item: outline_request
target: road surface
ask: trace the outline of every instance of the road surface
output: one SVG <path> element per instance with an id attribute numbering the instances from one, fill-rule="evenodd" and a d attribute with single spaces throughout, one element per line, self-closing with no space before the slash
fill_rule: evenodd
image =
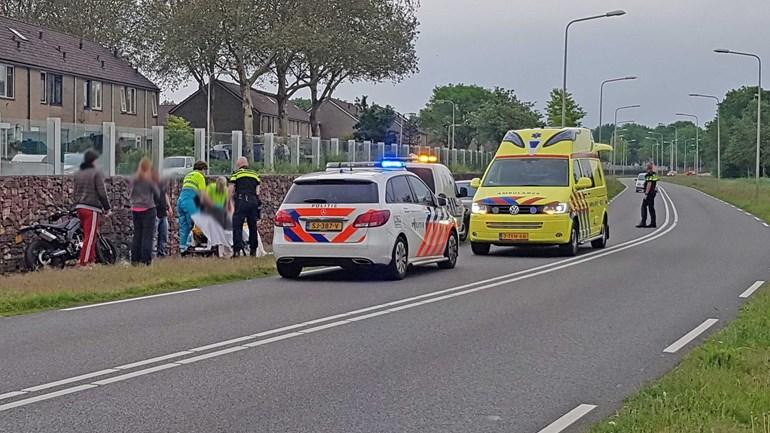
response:
<path id="1" fill-rule="evenodd" d="M 142 300 L 0 319 L 0 432 L 336 432 L 579 432 L 616 410 L 624 398 L 675 366 L 685 353 L 735 316 L 745 290 L 757 281 L 770 278 L 770 229 L 749 215 L 691 189 L 667 184 L 658 199 L 659 229 L 636 229 L 641 196 L 628 189 L 611 204 L 611 246 L 605 250 L 582 249 L 579 258 L 563 259 L 550 251 L 493 250 L 491 257 L 474 257 L 466 245 L 455 270 L 415 269 L 404 281 L 393 283 L 338 271 L 315 272 L 295 282 L 269 278 Z"/>

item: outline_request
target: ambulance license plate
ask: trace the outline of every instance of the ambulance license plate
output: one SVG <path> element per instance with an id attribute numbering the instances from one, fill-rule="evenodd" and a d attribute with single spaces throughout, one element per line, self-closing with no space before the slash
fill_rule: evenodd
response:
<path id="1" fill-rule="evenodd" d="M 528 239 L 528 233 L 500 233 L 498 238 L 502 241 L 527 241 Z"/>
<path id="2" fill-rule="evenodd" d="M 307 223 L 307 230 L 315 232 L 338 232 L 342 230 L 343 226 L 343 222 L 323 221 L 311 221 Z"/>

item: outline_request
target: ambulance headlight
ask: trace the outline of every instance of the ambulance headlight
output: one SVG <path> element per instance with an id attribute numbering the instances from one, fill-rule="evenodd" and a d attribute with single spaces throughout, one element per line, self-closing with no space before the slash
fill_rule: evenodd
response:
<path id="1" fill-rule="evenodd" d="M 473 214 L 484 214 L 488 213 L 488 206 L 479 203 L 473 202 L 472 205 L 471 210 Z"/>
<path id="2" fill-rule="evenodd" d="M 547 205 L 543 207 L 543 212 L 549 215 L 560 214 L 566 214 L 569 210 L 569 204 L 561 202 L 563 203 L 556 203 Z"/>

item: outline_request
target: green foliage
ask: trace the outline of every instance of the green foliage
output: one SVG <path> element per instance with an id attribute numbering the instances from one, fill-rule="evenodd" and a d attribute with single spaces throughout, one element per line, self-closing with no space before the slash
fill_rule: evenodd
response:
<path id="1" fill-rule="evenodd" d="M 550 94 L 550 98 L 547 104 L 546 112 L 549 126 L 561 127 L 562 123 L 562 93 L 561 89 L 553 89 Z M 577 104 L 570 92 L 566 92 L 566 120 L 565 125 L 569 127 L 575 127 L 582 126 L 581 120 L 585 117 L 586 113 L 581 106 Z"/>
<path id="2" fill-rule="evenodd" d="M 310 99 L 306 98 L 293 98 L 291 101 L 299 108 L 302 110 L 306 111 L 310 109 L 312 105 L 312 101 Z"/>
<path id="3" fill-rule="evenodd" d="M 392 139 L 388 140 L 388 132 L 396 116 L 394 109 L 390 106 L 383 107 L 376 104 L 369 105 L 366 95 L 357 99 L 356 103 L 359 109 L 359 120 L 355 127 L 354 138 L 359 141 L 368 140 L 374 143 L 379 142 L 392 142 Z"/>
<path id="4" fill-rule="evenodd" d="M 447 128 L 452 124 L 453 107 L 451 103 L 442 101 L 451 101 L 456 104 L 455 117 L 455 147 L 460 148 L 468 148 L 474 145 L 497 145 L 508 130 L 542 125 L 540 114 L 533 109 L 533 103 L 519 101 L 513 91 L 501 88 L 489 89 L 476 85 L 450 84 L 434 88 L 430 101 L 420 113 L 419 120 L 420 127 L 431 135 L 431 139 L 447 146 L 448 140 Z"/>
<path id="5" fill-rule="evenodd" d="M 194 154 L 194 131 L 189 122 L 182 117 L 171 115 L 168 119 L 166 127 L 166 134 L 164 146 L 165 155 L 170 156 L 189 156 Z"/>

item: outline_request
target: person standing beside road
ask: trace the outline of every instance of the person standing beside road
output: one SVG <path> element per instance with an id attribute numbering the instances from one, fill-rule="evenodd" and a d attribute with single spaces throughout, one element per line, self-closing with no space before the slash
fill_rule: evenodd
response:
<path id="1" fill-rule="evenodd" d="M 206 161 L 197 161 L 193 167 L 193 171 L 189 173 L 184 177 L 181 191 L 177 203 L 177 211 L 179 226 L 179 242 L 181 255 L 185 257 L 188 253 L 187 249 L 190 235 L 193 227 L 192 215 L 196 214 L 199 210 L 199 202 L 208 202 L 208 197 L 206 191 L 206 181 L 204 173 L 208 168 Z"/>
<path id="2" fill-rule="evenodd" d="M 654 228 L 657 226 L 656 222 L 655 199 L 657 192 L 657 183 L 659 179 L 655 171 L 655 166 L 651 163 L 647 163 L 644 187 L 644 196 L 641 209 L 641 223 L 635 227 L 640 228 Z M 647 220 L 648 210 L 650 217 L 650 224 L 647 226 Z"/>
<path id="3" fill-rule="evenodd" d="M 100 155 L 96 150 L 90 149 L 84 153 L 84 160 L 74 178 L 74 204 L 84 235 L 79 264 L 83 267 L 92 265 L 96 260 L 96 241 L 98 237 L 100 215 L 104 213 L 109 216 L 111 208 L 106 192 L 103 175 L 95 166 L 95 162 Z"/>
<path id="4" fill-rule="evenodd" d="M 151 161 L 145 157 L 140 162 L 135 177 L 131 183 L 129 196 L 132 213 L 133 227 L 133 234 L 131 252 L 131 263 L 135 265 L 139 264 L 150 265 L 152 260 L 152 251 L 157 215 L 156 204 L 160 197 L 159 188 L 154 179 Z"/>
<path id="5" fill-rule="evenodd" d="M 173 217 L 173 212 L 168 192 L 168 181 L 160 179 L 157 171 L 153 171 L 154 180 L 159 186 L 159 195 L 156 202 L 156 210 L 157 214 L 156 221 L 156 253 L 157 257 L 166 257 L 168 254 L 168 239 L 169 227 L 168 218 Z"/>
<path id="6" fill-rule="evenodd" d="M 245 220 L 249 230 L 249 250 L 252 257 L 256 256 L 258 248 L 258 241 L 257 222 L 260 217 L 260 208 L 261 204 L 258 196 L 259 192 L 260 178 L 256 171 L 250 169 L 248 159 L 240 156 L 236 163 L 237 170 L 230 176 L 231 192 L 234 203 L 233 228 L 233 258 L 243 255 L 244 244 L 243 239 L 243 225 Z"/>

